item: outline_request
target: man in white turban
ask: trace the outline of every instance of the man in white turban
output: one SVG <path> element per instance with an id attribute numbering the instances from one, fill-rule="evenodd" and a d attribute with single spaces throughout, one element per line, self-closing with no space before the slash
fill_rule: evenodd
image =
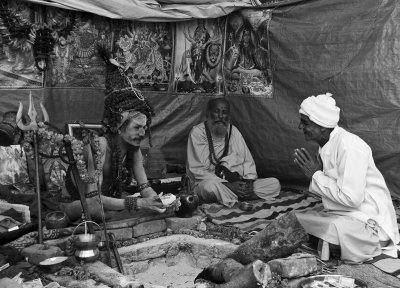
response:
<path id="1" fill-rule="evenodd" d="M 307 141 L 313 141 L 319 144 L 319 152 L 317 157 L 313 157 L 305 148 L 295 149 L 294 156 L 294 161 L 311 181 L 308 191 L 322 198 L 323 209 L 297 213 L 298 219 L 308 233 L 328 243 L 340 246 L 341 259 L 353 263 L 360 263 L 368 260 L 383 253 L 397 258 L 397 252 L 396 245 L 399 241 L 399 233 L 393 204 L 388 188 L 382 175 L 375 165 L 370 146 L 360 138 L 338 126 L 340 111 L 330 93 L 309 97 L 302 102 L 299 111 L 301 119 L 299 127 L 303 132 Z"/>

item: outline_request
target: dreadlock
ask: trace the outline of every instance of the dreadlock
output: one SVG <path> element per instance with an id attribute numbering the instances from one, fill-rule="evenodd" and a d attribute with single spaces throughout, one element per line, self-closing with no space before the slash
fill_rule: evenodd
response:
<path id="1" fill-rule="evenodd" d="M 110 134 L 114 134 L 118 133 L 118 125 L 121 121 L 122 118 L 121 113 L 128 110 L 134 110 L 146 115 L 147 119 L 146 125 L 150 127 L 152 116 L 154 116 L 154 111 L 151 105 L 146 99 L 142 98 L 142 100 L 137 97 L 137 94 L 141 95 L 140 91 L 136 89 L 126 88 L 127 89 L 115 90 L 108 95 L 105 100 L 104 107 L 103 122 L 109 130 Z M 149 136 L 149 141 L 151 144 L 151 133 Z"/>

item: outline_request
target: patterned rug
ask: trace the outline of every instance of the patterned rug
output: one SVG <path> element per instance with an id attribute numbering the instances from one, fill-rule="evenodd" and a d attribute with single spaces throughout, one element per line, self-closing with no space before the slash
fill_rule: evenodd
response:
<path id="1" fill-rule="evenodd" d="M 246 232 L 255 231 L 262 231 L 268 223 L 281 215 L 293 210 L 302 211 L 317 207 L 322 206 L 320 199 L 315 198 L 302 191 L 293 189 L 286 189 L 281 192 L 280 197 L 270 200 L 261 200 L 245 201 L 253 205 L 253 209 L 250 211 L 245 211 L 239 208 L 239 203 L 231 208 L 228 208 L 220 204 L 215 203 L 209 204 L 203 204 L 201 208 L 211 222 L 218 225 L 225 225 L 237 227 Z"/>

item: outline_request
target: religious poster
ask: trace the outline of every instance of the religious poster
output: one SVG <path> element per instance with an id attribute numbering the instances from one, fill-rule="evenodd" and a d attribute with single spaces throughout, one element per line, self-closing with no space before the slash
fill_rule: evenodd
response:
<path id="1" fill-rule="evenodd" d="M 273 98 L 273 80 L 271 70 L 268 27 L 272 16 L 270 10 L 257 10 L 245 9 L 229 15 L 227 20 L 226 39 L 223 69 L 224 75 L 226 93 L 246 95 L 268 98 Z"/>
<path id="2" fill-rule="evenodd" d="M 173 32 L 171 23 L 155 23 L 132 21 L 115 21 L 113 30 L 115 34 L 113 55 L 115 60 L 121 65 L 123 75 L 132 86 L 144 91 L 168 91 L 171 72 L 171 68 L 173 48 Z"/>
<path id="3" fill-rule="evenodd" d="M 43 86 L 44 78 L 44 74 L 36 68 L 33 47 L 35 34 L 33 33 L 35 24 L 36 12 L 33 5 L 22 1 L 8 1 L 1 3 L 0 16 L 2 28 L 0 30 L 0 88 L 39 88 Z"/>
<path id="4" fill-rule="evenodd" d="M 29 182 L 27 166 L 26 156 L 20 145 L 12 145 L 7 147 L 0 147 L 0 184 L 3 185 L 21 184 Z"/>
<path id="5" fill-rule="evenodd" d="M 46 85 L 54 87 L 104 87 L 105 79 L 105 61 L 98 56 L 98 46 L 104 46 L 111 50 L 112 37 L 110 21 L 106 18 L 87 13 L 81 13 L 68 10 L 48 7 L 46 10 L 46 18 L 48 26 L 52 30 L 52 34 L 55 39 L 54 49 L 50 60 L 49 69 L 47 69 L 47 78 Z"/>
<path id="6" fill-rule="evenodd" d="M 180 22 L 176 24 L 176 35 L 175 39 L 176 43 L 175 51 L 174 72 L 174 83 L 173 88 L 174 92 L 183 93 L 202 93 L 223 94 L 222 62 L 224 38 L 225 18 L 219 18 L 217 19 L 200 19 L 184 22 Z"/>
<path id="7" fill-rule="evenodd" d="M 60 158 L 42 158 L 42 162 L 44 173 L 45 180 L 46 184 L 46 188 L 50 191 L 61 191 L 61 190 L 65 183 L 65 179 L 67 174 L 68 168 L 68 164 L 64 163 Z"/>

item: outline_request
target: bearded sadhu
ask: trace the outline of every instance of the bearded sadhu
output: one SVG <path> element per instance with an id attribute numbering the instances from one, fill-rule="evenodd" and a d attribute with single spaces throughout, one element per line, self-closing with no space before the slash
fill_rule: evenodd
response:
<path id="1" fill-rule="evenodd" d="M 126 89 L 115 90 L 106 97 L 104 107 L 103 122 L 107 128 L 107 132 L 98 139 L 101 158 L 97 165 L 101 171 L 99 179 L 102 195 L 102 202 L 107 215 L 112 215 L 114 211 L 121 211 L 126 209 L 133 213 L 144 210 L 153 211 L 157 213 L 162 213 L 166 211 L 161 200 L 148 181 L 143 164 L 143 158 L 140 147 L 142 141 L 151 122 L 153 110 L 149 103 L 137 89 L 126 88 Z M 95 220 L 101 220 L 101 208 L 96 185 L 86 184 L 85 194 L 91 216 Z M 67 204 L 63 207 L 68 216 L 72 220 L 79 218 L 82 213 L 81 201 L 77 200 Z M 133 176 L 136 180 L 141 197 L 126 196 L 125 190 L 131 183 Z M 77 188 L 70 176 L 66 178 L 66 187 L 69 193 L 77 199 L 78 195 Z M 86 161 L 95 163 L 95 160 L 86 153 Z"/>
<path id="2" fill-rule="evenodd" d="M 187 163 L 186 170 L 191 182 L 191 187 L 202 203 L 218 202 L 226 206 L 231 207 L 239 200 L 270 199 L 279 195 L 281 187 L 279 181 L 275 178 L 270 178 L 260 179 L 257 174 L 255 163 L 242 135 L 236 127 L 230 123 L 230 104 L 225 98 L 214 98 L 207 103 L 206 121 L 197 125 L 192 128 L 188 141 L 187 152 Z"/>

